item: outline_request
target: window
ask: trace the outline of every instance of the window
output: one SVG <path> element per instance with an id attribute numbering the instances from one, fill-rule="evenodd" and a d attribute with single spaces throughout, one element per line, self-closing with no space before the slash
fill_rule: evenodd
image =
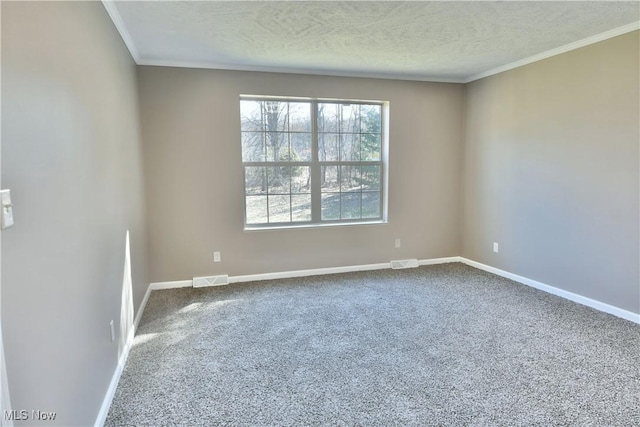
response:
<path id="1" fill-rule="evenodd" d="M 379 222 L 384 221 L 384 178 L 385 170 L 383 161 L 385 148 L 384 133 L 384 102 L 378 102 L 269 98 L 242 96 L 240 100 L 242 157 L 245 181 L 245 227 L 254 227 Z"/>

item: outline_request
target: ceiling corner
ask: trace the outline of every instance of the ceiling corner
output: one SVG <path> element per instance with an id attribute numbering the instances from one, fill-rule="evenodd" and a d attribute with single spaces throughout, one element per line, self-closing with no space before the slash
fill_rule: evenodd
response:
<path id="1" fill-rule="evenodd" d="M 559 47 L 505 65 L 479 73 L 470 77 L 463 82 L 466 84 L 487 77 L 520 67 L 545 59 L 580 48 L 593 44 L 634 31 L 640 30 L 640 20 L 599 34 L 597 34 Z"/>
<path id="2" fill-rule="evenodd" d="M 118 11 L 116 6 L 113 0 L 101 0 L 104 7 L 125 44 L 129 51 L 135 63 L 139 64 L 140 60 L 140 56 L 131 36 L 128 31 L 124 22 Z"/>

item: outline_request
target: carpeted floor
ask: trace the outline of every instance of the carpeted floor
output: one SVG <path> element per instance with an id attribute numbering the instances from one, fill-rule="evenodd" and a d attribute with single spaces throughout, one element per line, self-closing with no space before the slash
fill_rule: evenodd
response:
<path id="1" fill-rule="evenodd" d="M 236 426 L 337 425 L 383 426 L 400 425 L 525 425 L 628 426 L 640 424 L 640 326 L 467 266 L 457 263 L 402 270 L 386 270 L 238 284 L 224 287 L 154 291 L 150 297 L 105 425 L 232 425 Z"/>

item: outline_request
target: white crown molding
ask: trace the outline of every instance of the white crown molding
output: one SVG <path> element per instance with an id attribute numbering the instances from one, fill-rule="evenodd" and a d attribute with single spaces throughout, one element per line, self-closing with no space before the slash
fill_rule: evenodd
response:
<path id="1" fill-rule="evenodd" d="M 133 40 L 126 26 L 113 1 L 114 0 L 100 0 L 116 28 L 129 51 L 135 63 L 139 65 L 140 56 Z"/>
<path id="2" fill-rule="evenodd" d="M 640 21 L 635 22 L 595 35 L 507 64 L 464 78 L 451 78 L 413 74 L 392 74 L 369 72 L 326 70 L 312 70 L 299 68 L 273 67 L 250 65 L 226 64 L 207 62 L 199 62 L 168 60 L 149 59 L 141 58 L 133 40 L 127 29 L 125 24 L 116 7 L 113 0 L 101 0 L 103 5 L 137 65 L 167 67 L 259 72 L 347 77 L 427 82 L 465 84 L 542 60 L 605 40 L 640 29 Z"/>
<path id="3" fill-rule="evenodd" d="M 274 73 L 311 75 L 322 76 L 363 78 L 408 81 L 415 81 L 441 83 L 464 83 L 464 79 L 445 78 L 420 75 L 391 74 L 364 72 L 358 72 L 331 70 L 312 70 L 299 68 L 273 67 L 250 65 L 223 64 L 217 63 L 164 60 L 141 59 L 135 62 L 141 66 L 173 67 L 178 68 L 207 69 L 234 71 L 263 72 Z"/>
<path id="4" fill-rule="evenodd" d="M 633 23 L 620 27 L 561 46 L 536 55 L 531 56 L 499 67 L 476 74 L 462 81 L 462 83 L 468 83 L 497 74 L 527 65 L 539 61 L 564 53 L 593 44 L 640 29 L 640 20 Z"/>

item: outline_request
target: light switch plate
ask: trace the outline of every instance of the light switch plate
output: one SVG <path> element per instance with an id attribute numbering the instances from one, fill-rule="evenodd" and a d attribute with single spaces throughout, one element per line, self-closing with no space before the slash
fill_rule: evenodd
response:
<path id="1" fill-rule="evenodd" d="M 11 201 L 10 190 L 1 190 L 0 193 L 1 225 L 0 223 L 1 229 L 5 229 L 14 226 L 12 205 Z"/>

